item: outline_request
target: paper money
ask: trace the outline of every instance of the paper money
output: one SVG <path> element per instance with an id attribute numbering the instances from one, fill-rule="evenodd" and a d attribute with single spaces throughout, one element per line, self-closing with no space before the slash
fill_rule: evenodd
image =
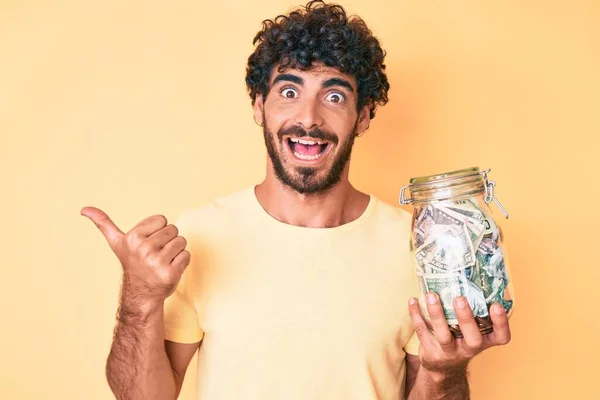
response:
<path id="1" fill-rule="evenodd" d="M 435 203 L 422 207 L 415 219 L 413 234 L 413 246 L 415 250 L 416 266 L 419 284 L 422 291 L 432 291 L 439 294 L 449 325 L 458 325 L 452 302 L 456 296 L 465 296 L 478 322 L 482 318 L 489 321 L 488 307 L 494 302 L 498 302 L 508 311 L 512 306 L 512 300 L 506 299 L 506 290 L 509 282 L 504 261 L 504 255 L 500 246 L 500 232 L 490 215 L 475 200 L 464 200 Z"/>
<path id="2" fill-rule="evenodd" d="M 459 270 L 474 265 L 476 260 L 473 245 L 472 238 L 466 226 L 466 222 L 455 217 L 444 211 L 443 209 L 432 207 L 423 211 L 424 217 L 418 219 L 416 224 L 418 231 L 415 236 L 416 256 L 419 265 L 423 268 L 425 264 L 431 264 L 443 270 L 448 271 Z"/>
<path id="3" fill-rule="evenodd" d="M 484 222 L 481 220 L 469 217 L 464 214 L 459 213 L 450 208 L 439 206 L 440 210 L 441 210 L 446 214 L 456 219 L 462 220 L 470 236 L 473 248 L 477 248 L 480 242 L 483 237 L 485 228 L 484 226 Z M 482 216 L 481 212 L 479 215 Z"/>
<path id="4" fill-rule="evenodd" d="M 495 241 L 498 240 L 499 234 L 500 232 L 498 227 L 495 223 L 493 218 L 482 208 L 481 209 L 482 214 L 483 212 L 484 218 L 484 235 L 492 235 L 492 237 Z"/>
<path id="5" fill-rule="evenodd" d="M 488 309 L 486 301 L 487 300 L 484 296 L 482 289 L 470 280 L 466 280 L 465 293 L 464 295 L 466 298 L 475 317 L 488 317 Z"/>
<path id="6" fill-rule="evenodd" d="M 476 204 L 470 201 L 462 200 L 454 203 L 446 208 L 447 212 L 454 213 L 455 217 L 458 214 L 464 216 L 468 228 L 472 235 L 473 247 L 477 248 L 485 232 L 486 223 L 485 222 L 486 218 L 484 213 L 479 208 Z"/>
<path id="7" fill-rule="evenodd" d="M 485 255 L 493 255 L 496 249 L 496 245 L 494 240 L 492 239 L 491 235 L 488 235 L 483 237 L 478 247 L 478 251 Z"/>
<path id="8" fill-rule="evenodd" d="M 416 248 L 422 247 L 427 236 L 428 236 L 431 229 L 435 224 L 433 217 L 432 206 L 426 206 L 422 211 L 418 217 L 414 226 L 413 236 L 415 247 Z"/>
<path id="9" fill-rule="evenodd" d="M 426 292 L 434 292 L 438 294 L 443 308 L 446 319 L 449 324 L 459 324 L 453 307 L 453 300 L 455 297 L 464 295 L 464 288 L 466 285 L 466 278 L 461 280 L 461 274 L 458 273 L 454 274 L 427 274 L 422 276 Z"/>
<path id="10" fill-rule="evenodd" d="M 429 205 L 423 208 L 415 223 L 414 236 L 415 244 L 417 248 L 422 246 L 436 227 L 443 226 L 449 226 L 466 227 L 469 232 L 473 234 L 472 241 L 480 236 L 484 229 L 483 218 L 483 214 L 479 214 L 481 219 L 477 220 L 470 218 L 465 218 L 465 215 L 460 214 L 441 205 L 435 206 Z"/>
<path id="11" fill-rule="evenodd" d="M 490 304 L 494 302 L 497 302 L 503 305 L 507 312 L 512 306 L 512 300 L 505 300 L 505 290 L 508 284 L 508 277 L 504 261 L 504 256 L 501 248 L 496 248 L 493 254 L 483 258 L 482 268 L 485 272 L 482 277 L 487 280 L 486 291 L 484 291 L 486 298 L 486 302 Z"/>
<path id="12" fill-rule="evenodd" d="M 465 296 L 475 317 L 487 317 L 489 316 L 487 303 L 482 290 L 473 282 L 466 278 L 465 274 L 460 272 L 455 273 L 439 274 L 419 274 L 420 286 L 426 292 L 432 291 L 438 293 L 448 323 L 453 324 L 459 324 L 454 310 L 453 301 L 456 296 Z"/>
<path id="13" fill-rule="evenodd" d="M 463 200 L 465 201 L 457 201 L 450 204 L 447 208 L 453 211 L 464 215 L 483 224 L 485 217 L 482 211 L 480 210 L 478 205 L 470 201 Z"/>

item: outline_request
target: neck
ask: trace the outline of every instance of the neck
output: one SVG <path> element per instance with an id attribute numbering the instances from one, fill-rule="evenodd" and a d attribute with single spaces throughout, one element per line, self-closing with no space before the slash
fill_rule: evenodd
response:
<path id="1" fill-rule="evenodd" d="M 341 181 L 325 193 L 311 194 L 301 194 L 284 185 L 276 178 L 269 174 L 264 181 L 255 187 L 255 193 L 260 204 L 272 217 L 280 221 L 291 225 L 315 228 L 327 228 L 339 226 L 350 222 L 360 217 L 367 207 L 370 196 L 355 189 L 349 182 L 346 173 Z"/>

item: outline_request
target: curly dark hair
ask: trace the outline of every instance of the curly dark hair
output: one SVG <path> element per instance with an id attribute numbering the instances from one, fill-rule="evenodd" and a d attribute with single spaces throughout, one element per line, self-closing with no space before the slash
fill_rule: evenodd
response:
<path id="1" fill-rule="evenodd" d="M 315 62 L 320 62 L 327 66 L 337 68 L 340 72 L 350 74 L 356 79 L 358 87 L 358 110 L 368 104 L 370 111 L 370 118 L 374 119 L 376 106 L 386 104 L 388 100 L 387 94 L 390 86 L 385 71 L 384 59 L 386 54 L 379 42 L 363 20 L 356 16 L 348 17 L 343 7 L 336 4 L 325 4 L 322 0 L 311 1 L 304 7 L 293 11 L 288 15 L 279 15 L 273 20 L 264 20 L 262 30 L 254 37 L 253 44 L 259 43 L 255 50 L 249 57 L 246 72 L 246 84 L 254 106 L 257 94 L 262 94 L 264 100 L 269 90 L 269 81 L 273 68 L 279 64 L 279 73 L 290 67 L 306 71 Z"/>

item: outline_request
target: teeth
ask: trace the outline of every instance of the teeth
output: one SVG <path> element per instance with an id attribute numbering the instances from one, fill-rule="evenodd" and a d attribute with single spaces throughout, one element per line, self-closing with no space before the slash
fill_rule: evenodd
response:
<path id="1" fill-rule="evenodd" d="M 325 143 L 325 142 L 310 140 L 306 140 L 295 138 L 291 138 L 291 141 L 295 143 L 299 143 L 307 145 L 316 145 L 314 144 L 321 145 Z"/>
<path id="2" fill-rule="evenodd" d="M 314 155 L 311 156 L 302 154 L 297 152 L 294 152 L 294 155 L 298 158 L 304 160 L 314 160 L 319 158 L 322 154 L 323 153 L 321 153 Z"/>

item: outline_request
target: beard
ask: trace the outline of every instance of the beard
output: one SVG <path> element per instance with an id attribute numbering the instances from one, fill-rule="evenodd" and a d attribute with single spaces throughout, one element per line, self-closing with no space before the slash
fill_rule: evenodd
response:
<path id="1" fill-rule="evenodd" d="M 292 137 L 308 137 L 328 141 L 330 146 L 338 144 L 339 140 L 337 136 L 331 133 L 318 129 L 308 132 L 301 127 L 296 125 L 279 131 L 274 135 L 268 128 L 264 114 L 263 116 L 263 133 L 268 155 L 272 163 L 276 177 L 279 181 L 299 194 L 322 194 L 327 192 L 340 181 L 346 165 L 350 159 L 353 146 L 358 119 L 355 123 L 351 133 L 345 141 L 341 144 L 341 148 L 329 170 L 324 174 L 319 174 L 318 168 L 310 167 L 295 167 L 288 164 L 283 157 L 285 149 L 284 136 L 288 135 Z"/>

